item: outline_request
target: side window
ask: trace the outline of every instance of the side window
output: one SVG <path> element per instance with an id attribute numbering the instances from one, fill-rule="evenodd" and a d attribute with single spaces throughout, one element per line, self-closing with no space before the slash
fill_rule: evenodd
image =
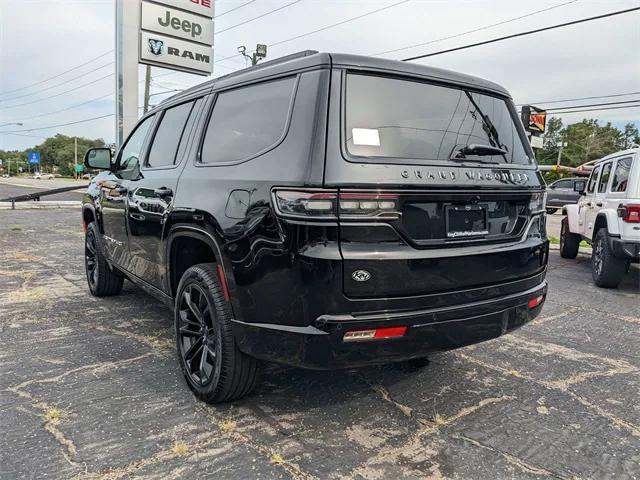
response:
<path id="1" fill-rule="evenodd" d="M 131 179 L 138 178 L 140 169 L 139 161 L 142 154 L 142 150 L 144 142 L 155 115 L 152 115 L 139 124 L 136 128 L 133 133 L 128 139 L 120 151 L 119 158 L 119 163 L 118 174 L 125 179 Z"/>
<path id="2" fill-rule="evenodd" d="M 598 186 L 598 193 L 602 193 L 606 191 L 606 187 L 608 183 L 610 176 L 612 166 L 612 162 L 607 162 L 603 167 Z"/>
<path id="3" fill-rule="evenodd" d="M 220 93 L 217 97 L 205 136 L 202 151 L 201 162 L 207 164 L 245 160 L 270 148 L 282 137 L 287 123 L 289 110 L 295 83 L 295 76 L 284 79 L 271 81 Z"/>
<path id="4" fill-rule="evenodd" d="M 625 192 L 626 190 L 632 163 L 632 158 L 625 158 L 618 161 L 613 177 L 610 190 L 612 192 Z"/>
<path id="5" fill-rule="evenodd" d="M 601 166 L 597 166 L 593 170 L 588 182 L 587 189 L 587 193 L 594 193 L 596 183 Z"/>
<path id="6" fill-rule="evenodd" d="M 562 180 L 555 183 L 555 188 L 560 189 L 570 189 L 574 188 L 571 186 L 573 185 L 572 181 L 568 180 Z"/>
<path id="7" fill-rule="evenodd" d="M 153 141 L 146 164 L 149 167 L 155 167 L 172 166 L 178 161 L 177 154 L 179 145 L 185 130 L 186 123 L 195 102 L 192 101 L 167 109 L 164 113 L 156 130 Z"/>

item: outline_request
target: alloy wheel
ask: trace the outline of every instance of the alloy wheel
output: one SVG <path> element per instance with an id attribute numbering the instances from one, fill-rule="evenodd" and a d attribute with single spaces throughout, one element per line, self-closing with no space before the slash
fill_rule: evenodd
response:
<path id="1" fill-rule="evenodd" d="M 592 257 L 593 264 L 594 270 L 597 275 L 600 275 L 603 267 L 603 257 L 604 249 L 603 242 L 599 240 L 596 244 L 593 250 Z"/>
<path id="2" fill-rule="evenodd" d="M 86 237 L 85 246 L 85 262 L 87 277 L 91 289 L 94 290 L 98 279 L 98 267 L 97 256 L 96 239 L 93 232 L 88 232 Z"/>
<path id="3" fill-rule="evenodd" d="M 184 290 L 180 300 L 179 311 L 179 325 L 178 329 L 180 352 L 181 357 L 190 378 L 193 382 L 201 386 L 206 386 L 213 380 L 219 358 L 220 344 L 219 334 L 215 317 L 215 311 L 201 287 L 195 284 L 191 284 Z"/>

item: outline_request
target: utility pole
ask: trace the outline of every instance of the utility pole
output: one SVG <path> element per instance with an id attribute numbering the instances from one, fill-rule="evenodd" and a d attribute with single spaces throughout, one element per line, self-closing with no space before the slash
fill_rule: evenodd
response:
<path id="1" fill-rule="evenodd" d="M 560 141 L 558 147 L 559 145 L 559 150 L 557 160 L 556 166 L 560 166 L 562 152 L 564 147 L 568 146 L 567 145 L 567 142 L 563 141 Z"/>
<path id="2" fill-rule="evenodd" d="M 237 47 L 238 52 L 243 56 L 250 61 L 252 66 L 257 65 L 257 63 L 267 56 L 267 45 L 263 44 L 256 44 L 256 51 L 249 55 L 246 52 L 246 48 L 244 45 Z"/>
<path id="3" fill-rule="evenodd" d="M 78 154 L 77 147 L 77 137 L 74 137 L 74 178 L 77 179 L 78 175 L 77 164 L 78 166 L 77 152 Z"/>
<path id="4" fill-rule="evenodd" d="M 146 113 L 149 108 L 150 89 L 151 75 L 151 65 L 146 65 L 145 77 L 144 98 L 144 103 L 143 112 Z"/>

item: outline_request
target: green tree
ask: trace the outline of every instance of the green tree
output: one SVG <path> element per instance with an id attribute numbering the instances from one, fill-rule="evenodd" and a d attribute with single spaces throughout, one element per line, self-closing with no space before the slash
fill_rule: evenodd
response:
<path id="1" fill-rule="evenodd" d="M 560 143 L 563 141 L 563 134 L 564 130 L 563 128 L 562 119 L 557 117 L 551 117 L 547 123 L 544 138 L 543 148 L 538 151 L 536 157 L 539 164 L 556 164 L 558 153 Z"/>
<path id="2" fill-rule="evenodd" d="M 625 149 L 631 148 L 632 144 L 640 144 L 640 136 L 638 128 L 632 123 L 627 123 L 624 128 L 624 130 L 622 133 L 622 148 Z"/>

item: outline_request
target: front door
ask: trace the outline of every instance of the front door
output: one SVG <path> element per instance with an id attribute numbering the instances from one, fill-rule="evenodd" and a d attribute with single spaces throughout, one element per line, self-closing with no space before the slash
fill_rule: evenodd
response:
<path id="1" fill-rule="evenodd" d="M 141 171 L 139 176 L 129 182 L 129 188 L 127 220 L 129 227 L 129 252 L 131 256 L 130 272 L 163 291 L 166 274 L 163 243 L 165 222 L 171 210 L 178 184 L 179 175 L 184 166 L 183 158 L 188 148 L 190 134 L 200 101 L 192 100 L 167 109 L 160 114 L 149 143 L 148 154 L 141 161 Z"/>
<path id="2" fill-rule="evenodd" d="M 597 214 L 597 208 L 595 203 L 597 194 L 598 180 L 602 169 L 601 164 L 594 168 L 588 183 L 586 194 L 580 201 L 579 208 L 579 214 L 582 232 L 584 237 L 588 238 L 592 238 L 594 225 Z"/>
<path id="3" fill-rule="evenodd" d="M 124 269 L 128 269 L 130 258 L 128 246 L 126 212 L 129 193 L 129 182 L 140 175 L 139 161 L 153 117 L 148 117 L 139 124 L 120 150 L 116 158 L 115 171 L 111 173 L 105 178 L 97 182 L 100 188 L 100 207 L 102 219 L 102 238 L 109 259 Z"/>

